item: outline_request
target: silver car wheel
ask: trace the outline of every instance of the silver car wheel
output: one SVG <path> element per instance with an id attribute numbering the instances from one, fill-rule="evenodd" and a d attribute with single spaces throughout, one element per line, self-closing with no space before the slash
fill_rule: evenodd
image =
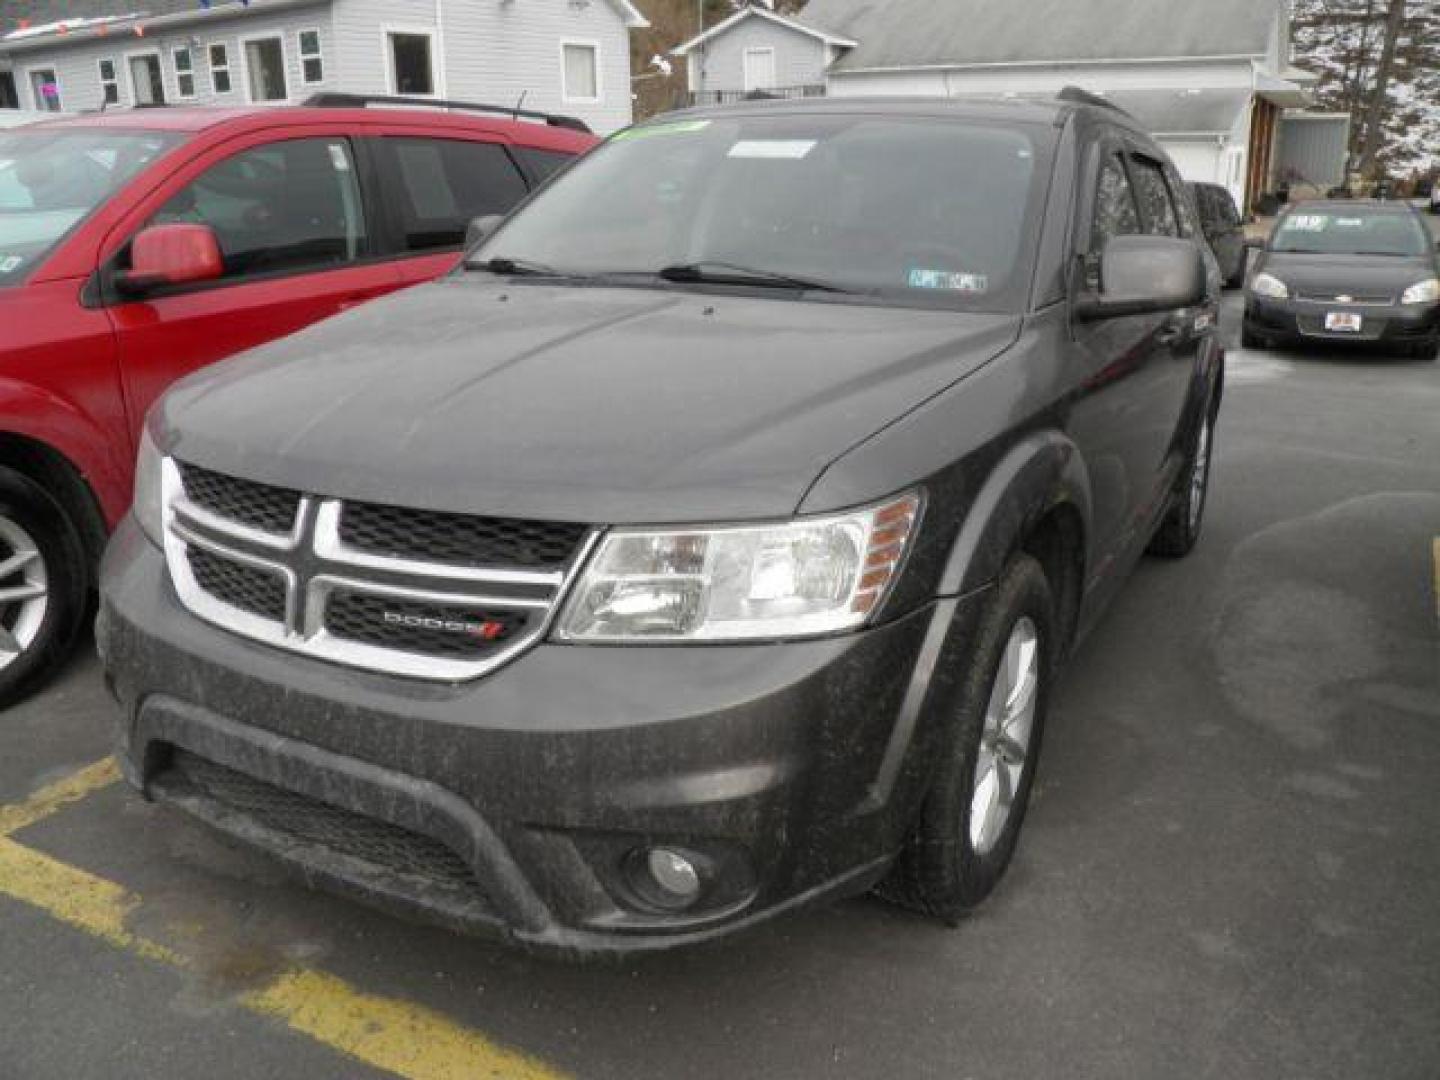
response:
<path id="1" fill-rule="evenodd" d="M 1010 633 L 995 676 L 985 714 L 975 769 L 972 798 L 969 810 L 968 831 L 971 848 L 979 855 L 989 854 L 1004 832 L 1012 814 L 1031 747 L 1040 678 L 1040 646 L 1037 626 L 1027 615 L 1018 620 Z"/>
<path id="2" fill-rule="evenodd" d="M 0 516 L 0 670 L 7 668 L 21 657 L 38 637 L 49 606 L 49 584 L 47 568 L 38 546 L 29 533 L 13 520 Z"/>
<path id="3" fill-rule="evenodd" d="M 1210 460 L 1210 439 L 1212 422 L 1208 416 L 1202 422 L 1197 438 L 1189 485 L 1187 512 L 1189 529 L 1193 532 L 1197 526 L 1204 504 Z"/>

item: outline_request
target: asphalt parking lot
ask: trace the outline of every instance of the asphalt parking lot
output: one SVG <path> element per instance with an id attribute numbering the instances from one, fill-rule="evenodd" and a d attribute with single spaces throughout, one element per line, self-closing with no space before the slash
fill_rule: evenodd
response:
<path id="1" fill-rule="evenodd" d="M 1057 698 L 1037 795 L 1015 868 L 991 906 L 953 932 L 864 899 L 788 919 L 723 945 L 620 965 L 568 967 L 407 924 L 322 894 L 122 789 L 105 763 L 111 707 L 88 652 L 49 691 L 0 717 L 0 1079 L 300 1077 L 514 1078 L 1117 1077 L 1431 1079 L 1440 1074 L 1440 470 L 1440 363 L 1337 354 L 1244 353 L 1238 349 L 1238 296 L 1226 310 L 1230 363 L 1206 537 L 1186 562 L 1147 561 L 1072 665 Z"/>

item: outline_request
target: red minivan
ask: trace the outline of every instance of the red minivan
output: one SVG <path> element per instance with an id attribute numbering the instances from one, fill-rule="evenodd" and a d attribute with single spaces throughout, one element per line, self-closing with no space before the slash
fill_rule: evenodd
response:
<path id="1" fill-rule="evenodd" d="M 44 122 L 0 133 L 0 708 L 38 686 L 67 654 L 89 611 L 96 566 L 107 534 L 129 507 L 137 435 L 148 406 L 172 381 L 204 365 L 287 334 L 371 298 L 433 278 L 453 266 L 471 220 L 508 211 L 548 176 L 597 141 L 581 123 L 569 118 L 479 106 L 328 95 L 302 107 L 143 109 Z"/>

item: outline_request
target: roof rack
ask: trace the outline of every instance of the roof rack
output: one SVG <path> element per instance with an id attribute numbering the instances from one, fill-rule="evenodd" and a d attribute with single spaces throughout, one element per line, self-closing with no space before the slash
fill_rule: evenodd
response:
<path id="1" fill-rule="evenodd" d="M 1131 114 L 1105 97 L 1073 85 L 1067 85 L 1057 93 L 1056 98 L 1061 101 L 1073 104 L 1083 104 L 1106 108 L 1132 119 Z"/>
<path id="2" fill-rule="evenodd" d="M 477 112 L 541 121 L 551 126 L 590 134 L 591 128 L 580 118 L 502 106 L 423 97 L 333 92 L 315 93 L 301 103 L 304 107 L 329 108 L 364 107 L 375 104 Z"/>

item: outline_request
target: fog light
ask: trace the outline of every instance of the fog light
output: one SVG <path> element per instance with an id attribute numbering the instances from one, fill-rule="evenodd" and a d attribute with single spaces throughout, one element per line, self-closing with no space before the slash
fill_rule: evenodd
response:
<path id="1" fill-rule="evenodd" d="M 677 852 L 666 848 L 652 848 L 646 857 L 646 867 L 653 882 L 666 897 L 676 902 L 688 904 L 698 897 L 701 886 L 700 874 L 694 864 L 689 859 Z"/>

